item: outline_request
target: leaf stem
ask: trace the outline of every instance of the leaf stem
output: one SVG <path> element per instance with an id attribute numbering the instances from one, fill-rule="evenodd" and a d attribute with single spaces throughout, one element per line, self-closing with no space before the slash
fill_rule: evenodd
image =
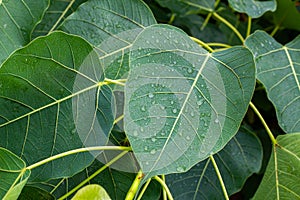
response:
<path id="1" fill-rule="evenodd" d="M 91 147 L 81 148 L 73 150 L 72 150 L 55 155 L 48 158 L 40 161 L 27 167 L 26 169 L 31 170 L 42 165 L 54 160 L 67 156 L 78 153 L 80 153 L 92 151 L 96 151 L 111 150 L 117 150 L 126 151 L 131 151 L 131 147 L 115 146 L 98 146 L 94 147 Z"/>
<path id="2" fill-rule="evenodd" d="M 218 178 L 220 182 L 223 193 L 226 200 L 229 200 L 229 198 L 225 185 L 220 172 L 218 167 L 213 156 L 214 155 L 210 155 L 210 157 L 209 157 L 213 165 L 216 172 Z"/>
<path id="3" fill-rule="evenodd" d="M 172 14 L 169 21 L 168 20 L 168 24 L 172 24 L 175 19 L 176 15 L 177 14 L 173 13 Z"/>
<path id="4" fill-rule="evenodd" d="M 251 101 L 250 104 L 249 104 L 252 109 L 256 114 L 259 118 L 265 128 L 265 129 L 267 132 L 273 144 L 276 145 L 277 143 L 276 139 L 275 138 L 267 124 L 262 116 L 256 107 Z"/>
<path id="5" fill-rule="evenodd" d="M 164 181 L 158 176 L 154 176 L 154 179 L 160 183 L 164 190 L 167 194 L 169 200 L 174 200 L 170 191 L 168 187 Z"/>
<path id="6" fill-rule="evenodd" d="M 106 78 L 105 79 L 104 81 L 108 84 L 114 84 L 118 85 L 125 86 L 126 79 L 122 79 L 114 80 Z"/>
<path id="7" fill-rule="evenodd" d="M 86 179 L 79 184 L 74 188 L 66 194 L 59 198 L 58 200 L 62 200 L 66 198 L 75 192 L 80 188 L 90 181 L 92 179 L 111 165 L 122 157 L 127 153 L 129 152 L 125 151 L 119 154 L 119 155 L 115 157 L 110 161 L 94 173 Z"/>
<path id="8" fill-rule="evenodd" d="M 221 43 L 205 43 L 209 46 L 217 46 L 226 48 L 230 48 L 232 46 L 227 44 Z"/>
<path id="9" fill-rule="evenodd" d="M 137 200 L 141 200 L 141 199 L 149 185 L 152 179 L 150 177 L 150 180 L 149 178 L 143 187 L 138 197 L 137 196 Z"/>
<path id="10" fill-rule="evenodd" d="M 165 190 L 163 190 L 163 200 L 167 200 L 167 194 Z M 165 175 L 161 175 L 163 181 L 165 182 Z"/>
<path id="11" fill-rule="evenodd" d="M 76 0 L 71 0 L 69 4 L 63 12 L 59 18 L 49 31 L 49 33 L 53 31 L 58 25 L 63 18 L 67 12 L 71 7 L 75 1 Z"/>
<path id="12" fill-rule="evenodd" d="M 248 37 L 251 33 L 251 31 L 252 19 L 249 15 L 248 18 L 248 24 L 247 28 L 246 37 Z"/>
<path id="13" fill-rule="evenodd" d="M 212 15 L 212 12 L 210 12 L 207 16 L 205 20 L 200 29 L 202 32 L 208 23 Z M 214 5 L 214 7 L 215 9 L 218 5 L 220 1 L 221 0 L 217 0 Z"/>
<path id="14" fill-rule="evenodd" d="M 133 200 L 136 194 L 141 181 L 143 177 L 144 176 L 142 171 L 140 170 L 137 174 L 135 179 L 130 188 L 126 196 L 125 200 Z"/>
<path id="15" fill-rule="evenodd" d="M 120 115 L 117 119 L 114 120 L 113 124 L 116 124 L 124 118 L 124 114 Z"/>
<path id="16" fill-rule="evenodd" d="M 237 36 L 241 41 L 243 43 L 244 43 L 244 39 L 243 37 L 237 29 L 229 22 L 224 18 L 215 12 L 213 12 L 213 16 L 215 17 L 222 22 L 232 30 Z"/>
<path id="17" fill-rule="evenodd" d="M 213 52 L 214 50 L 204 42 L 197 38 L 190 36 L 190 37 L 193 41 L 207 49 L 208 51 Z"/>
<path id="18" fill-rule="evenodd" d="M 280 26 L 277 24 L 273 30 L 270 35 L 273 37 L 277 32 L 279 30 Z"/>

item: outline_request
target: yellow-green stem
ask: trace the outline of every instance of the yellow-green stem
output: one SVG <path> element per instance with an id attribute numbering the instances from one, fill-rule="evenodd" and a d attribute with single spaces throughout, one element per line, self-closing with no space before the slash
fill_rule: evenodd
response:
<path id="1" fill-rule="evenodd" d="M 116 124 L 124 118 L 124 114 L 120 115 L 117 119 L 114 120 L 114 124 Z"/>
<path id="2" fill-rule="evenodd" d="M 252 19 L 249 15 L 248 17 L 248 24 L 247 28 L 246 37 L 248 37 L 251 33 Z"/>
<path id="3" fill-rule="evenodd" d="M 125 86 L 126 79 L 122 79 L 114 80 L 106 78 L 105 79 L 104 81 L 108 84 L 114 84 L 118 85 Z"/>
<path id="4" fill-rule="evenodd" d="M 250 106 L 252 109 L 256 114 L 259 118 L 265 128 L 265 131 L 266 129 L 268 136 L 269 134 L 269 137 L 274 145 L 278 143 L 277 142 L 275 138 L 267 124 L 262 116 L 256 107 L 252 102 L 250 102 Z"/>
<path id="5" fill-rule="evenodd" d="M 217 46 L 226 48 L 230 48 L 232 46 L 227 44 L 221 43 L 205 43 L 209 46 Z"/>
<path id="6" fill-rule="evenodd" d="M 163 190 L 165 190 L 167 194 L 169 200 L 174 200 L 170 191 L 167 185 L 166 184 L 160 177 L 156 176 L 153 178 L 160 183 L 163 188 Z"/>
<path id="7" fill-rule="evenodd" d="M 119 154 L 119 155 L 115 157 L 110 161 L 94 173 L 82 182 L 79 184 L 74 188 L 66 194 L 59 198 L 58 200 L 62 200 L 66 198 L 75 192 L 79 189 L 86 184 L 100 173 L 110 166 L 111 165 L 122 157 L 127 153 L 129 152 L 125 151 Z"/>
<path id="8" fill-rule="evenodd" d="M 163 200 L 167 200 L 167 194 L 165 190 L 163 190 Z M 161 175 L 161 179 L 165 182 L 165 175 Z"/>
<path id="9" fill-rule="evenodd" d="M 175 19 L 176 15 L 177 14 L 173 13 L 172 14 L 168 23 L 168 24 L 172 24 Z"/>
<path id="10" fill-rule="evenodd" d="M 270 35 L 273 37 L 277 32 L 279 30 L 280 26 L 278 25 L 277 24 L 273 30 Z"/>
<path id="11" fill-rule="evenodd" d="M 216 172 L 218 178 L 220 182 L 221 187 L 225 198 L 227 200 L 229 200 L 229 198 L 225 185 L 220 172 L 218 167 L 213 156 L 214 155 L 210 155 L 210 159 L 213 165 Z"/>
<path id="12" fill-rule="evenodd" d="M 243 43 L 244 43 L 244 39 L 243 37 L 237 29 L 229 22 L 224 18 L 220 16 L 220 15 L 215 12 L 213 12 L 213 16 L 217 19 L 222 22 L 232 30 L 237 36 L 241 41 Z"/>
<path id="13" fill-rule="evenodd" d="M 198 44 L 202 46 L 208 50 L 208 51 L 213 52 L 214 50 L 204 42 L 197 38 L 193 37 L 190 36 L 190 38 Z"/>
<path id="14" fill-rule="evenodd" d="M 143 172 L 140 170 L 137 174 L 135 179 L 130 188 L 126 196 L 125 200 L 133 200 L 136 194 L 141 181 L 143 177 Z"/>
<path id="15" fill-rule="evenodd" d="M 212 12 L 210 12 L 207 16 L 205 20 L 200 29 L 202 32 L 208 23 L 212 15 Z M 214 5 L 214 7 L 215 9 L 218 5 L 220 1 L 221 0 L 217 0 Z"/>
<path id="16" fill-rule="evenodd" d="M 91 151 L 95 151 L 112 150 L 127 151 L 131 151 L 131 147 L 113 146 L 98 146 L 94 147 L 91 147 L 81 148 L 73 150 L 72 150 L 55 155 L 43 160 L 29 166 L 25 169 L 31 170 L 42 165 L 57 159 L 74 154 L 79 153 L 87 152 Z"/>
<path id="17" fill-rule="evenodd" d="M 150 180 L 149 178 L 143 187 L 140 193 L 139 192 L 139 197 L 138 195 L 137 200 L 141 200 L 141 199 L 149 185 L 152 179 L 150 177 Z"/>

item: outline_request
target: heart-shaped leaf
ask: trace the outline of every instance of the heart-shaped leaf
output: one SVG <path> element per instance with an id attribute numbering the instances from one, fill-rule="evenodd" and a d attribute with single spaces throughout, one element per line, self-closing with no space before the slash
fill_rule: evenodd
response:
<path id="1" fill-rule="evenodd" d="M 277 3 L 276 5 L 276 0 L 268 0 L 264 1 L 254 0 L 228 0 L 230 4 L 231 7 L 235 10 L 242 13 L 246 13 L 248 15 L 253 18 L 257 18 L 262 16 L 265 12 L 270 11 L 275 11 L 276 9 Z"/>
<path id="2" fill-rule="evenodd" d="M 261 167 L 262 161 L 262 147 L 258 138 L 253 134 L 245 130 L 241 130 L 220 152 L 214 155 L 217 164 L 223 179 L 228 195 L 230 195 L 240 191 L 247 178 L 254 173 L 258 173 Z M 217 175 L 213 166 L 209 158 L 207 160 L 200 162 L 186 173 L 174 174 L 168 175 L 166 178 L 170 189 L 175 199 L 225 199 Z"/>
<path id="3" fill-rule="evenodd" d="M 130 1 L 110 0 L 90 0 L 78 8 L 77 11 L 68 17 L 60 28 L 64 31 L 84 37 L 99 50 L 99 52 L 101 63 L 105 68 L 105 77 L 108 78 L 115 79 L 126 78 L 129 69 L 128 64 L 128 50 L 137 36 L 145 27 L 157 23 L 151 11 L 146 4 L 139 0 Z"/>
<path id="4" fill-rule="evenodd" d="M 286 133 L 290 133 L 300 131 L 300 88 L 300 36 L 299 36 L 289 43 L 283 46 L 277 42 L 270 36 L 266 33 L 262 31 L 258 31 L 253 34 L 245 41 L 245 45 L 251 50 L 254 55 L 256 64 L 258 80 L 262 82 L 266 89 L 269 99 L 271 100 L 275 107 L 278 120 L 281 127 Z"/>
<path id="5" fill-rule="evenodd" d="M 98 56 L 90 44 L 81 38 L 60 32 L 55 32 L 47 36 L 39 38 L 26 47 L 15 52 L 3 65 L 0 69 L 0 146 L 7 148 L 22 158 L 29 166 L 41 160 L 60 153 L 82 147 L 106 145 L 107 136 L 112 127 L 114 119 L 112 93 L 108 86 L 102 86 L 103 78 L 103 70 L 98 60 Z M 95 158 L 89 153 L 81 153 L 59 159 L 33 170 L 30 179 L 36 181 L 71 176 L 88 166 Z M 56 170 L 64 166 L 64 170 Z"/>
<path id="6" fill-rule="evenodd" d="M 262 182 L 257 191 L 253 199 L 300 199 L 300 148 L 299 144 L 300 140 L 300 133 L 294 133 L 296 134 L 281 135 L 277 137 L 277 143 L 273 147 L 273 151 L 268 165 L 264 176 Z"/>
<path id="7" fill-rule="evenodd" d="M 253 58 L 251 54 L 246 48 L 236 47 L 221 52 L 210 54 L 196 44 L 182 31 L 171 26 L 163 25 L 154 25 L 147 28 L 138 36 L 131 49 L 130 62 L 130 73 L 125 89 L 125 106 L 124 117 L 125 129 L 132 147 L 144 173 L 150 173 L 149 176 L 156 174 L 166 174 L 174 172 L 184 172 L 200 161 L 206 159 L 210 154 L 221 150 L 232 137 L 236 134 L 247 108 L 254 89 L 255 79 Z"/>
<path id="8" fill-rule="evenodd" d="M 17 156 L 11 152 L 5 149 L 0 147 L 0 180 L 1 178 L 0 185 L 0 198 L 3 199 L 17 199 L 18 195 L 20 194 L 22 189 L 26 183 L 30 175 L 30 170 L 26 170 L 26 165 L 24 161 L 22 160 Z"/>
<path id="9" fill-rule="evenodd" d="M 44 14 L 45 11 L 48 6 L 48 0 L 32 0 L 28 1 L 12 0 L 3 0 L 0 4 L 0 57 L 0 64 L 15 50 L 19 48 L 28 43 L 31 39 L 31 34 L 33 30 Z"/>

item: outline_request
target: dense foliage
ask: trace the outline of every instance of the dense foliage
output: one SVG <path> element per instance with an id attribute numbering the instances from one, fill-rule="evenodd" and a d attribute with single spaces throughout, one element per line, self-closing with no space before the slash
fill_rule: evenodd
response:
<path id="1" fill-rule="evenodd" d="M 125 0 L 0 0 L 0 199 L 144 199 L 148 200 L 175 199 L 300 199 L 300 24 L 299 1 L 285 0 L 227 0 Z"/>

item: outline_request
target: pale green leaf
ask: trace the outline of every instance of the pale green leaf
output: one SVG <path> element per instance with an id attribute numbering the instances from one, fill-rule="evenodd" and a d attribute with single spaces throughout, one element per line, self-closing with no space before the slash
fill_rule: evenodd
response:
<path id="1" fill-rule="evenodd" d="M 236 134 L 247 108 L 254 89 L 255 79 L 253 58 L 250 52 L 245 48 L 237 47 L 211 54 L 207 52 L 194 42 L 182 31 L 174 27 L 165 25 L 155 25 L 147 28 L 138 36 L 131 50 L 130 61 L 130 72 L 125 89 L 125 108 L 124 115 L 125 130 L 135 154 L 144 172 L 154 174 L 166 174 L 174 172 L 184 172 L 200 161 L 205 159 L 213 152 L 217 152 L 222 149 L 231 138 Z"/>
<path id="2" fill-rule="evenodd" d="M 124 1 L 116 0 L 90 0 L 78 8 L 76 12 L 75 12 L 66 19 L 60 28 L 61 30 L 84 37 L 86 39 L 97 49 L 100 56 L 101 64 L 106 67 L 105 77 L 113 79 L 126 78 L 129 69 L 128 64 L 128 50 L 137 36 L 145 27 L 156 23 L 155 19 L 151 11 L 143 1 L 139 0 Z"/>
<path id="3" fill-rule="evenodd" d="M 60 32 L 55 32 L 47 36 L 36 39 L 26 47 L 15 52 L 3 65 L 0 69 L 0 146 L 7 148 L 22 158 L 29 165 L 54 155 L 70 150 L 83 147 L 105 145 L 108 140 L 107 136 L 111 129 L 114 121 L 113 96 L 111 89 L 107 86 L 103 87 L 99 83 L 103 81 L 103 72 L 96 53 L 90 44 L 81 38 Z M 74 175 L 89 165 L 95 158 L 88 152 L 65 157 L 42 166 L 32 171 L 31 181 L 47 180 Z M 57 170 L 63 168 L 65 170 Z"/>
<path id="4" fill-rule="evenodd" d="M 300 36 L 299 36 L 289 43 L 283 46 L 277 42 L 270 36 L 266 33 L 262 31 L 258 31 L 253 34 L 245 41 L 245 45 L 251 50 L 255 58 L 258 80 L 262 82 L 266 89 L 269 99 L 271 100 L 275 107 L 278 120 L 281 127 L 285 132 L 290 133 L 300 131 L 300 79 Z"/>
<path id="5" fill-rule="evenodd" d="M 56 29 L 59 25 L 67 16 L 71 14 L 76 10 L 79 5 L 87 1 L 88 0 L 64 0 L 66 1 L 58 0 L 50 0 L 50 5 L 45 13 L 45 14 L 42 20 L 35 28 L 32 34 L 33 34 L 33 38 L 44 35 L 48 34 L 50 30 L 52 31 Z"/>
<path id="6" fill-rule="evenodd" d="M 30 175 L 30 170 L 26 170 L 26 165 L 24 161 L 14 154 L 6 149 L 0 147 L 0 180 L 1 178 L 0 185 L 0 198 L 4 200 L 13 200 L 17 199 L 28 179 Z"/>
<path id="7" fill-rule="evenodd" d="M 214 155 L 217 164 L 223 179 L 226 188 L 229 195 L 233 194 L 241 190 L 247 178 L 254 173 L 258 173 L 261 167 L 262 161 L 262 147 L 260 141 L 254 134 L 242 129 L 220 152 Z M 217 176 L 214 168 L 209 159 L 208 159 L 199 163 L 187 172 L 178 174 L 171 174 L 166 177 L 168 185 L 175 199 L 225 199 Z"/>
<path id="8" fill-rule="evenodd" d="M 264 176 L 262 182 L 257 191 L 253 199 L 278 199 L 283 200 L 300 199 L 300 145 L 299 147 L 300 139 L 300 133 L 293 133 L 295 134 L 281 135 L 277 137 L 277 144 L 273 146 L 273 151 L 270 159 Z"/>
<path id="9" fill-rule="evenodd" d="M 270 11 L 275 11 L 276 9 L 277 3 L 276 5 L 276 0 L 267 0 L 263 1 L 255 0 L 228 0 L 232 8 L 237 11 L 242 13 L 246 13 L 248 15 L 253 18 L 258 18 L 262 16 L 265 12 Z"/>
<path id="10" fill-rule="evenodd" d="M 86 200 L 84 199 L 93 200 L 111 200 L 111 199 L 107 193 L 104 188 L 99 185 L 93 184 L 92 184 L 84 187 L 79 190 L 72 199 L 73 200 Z"/>
<path id="11" fill-rule="evenodd" d="M 18 198 L 18 200 L 30 200 L 34 199 L 51 200 L 55 200 L 55 197 L 53 195 L 46 191 L 40 188 L 31 186 L 25 186 L 22 191 L 22 192 Z"/>
<path id="12" fill-rule="evenodd" d="M 0 5 L 0 36 L 0 65 L 12 52 L 28 43 L 31 39 L 31 34 L 37 23 L 41 20 L 48 5 L 48 0 L 22 0 L 24 1 L 16 0 L 4 0 Z"/>
<path id="13" fill-rule="evenodd" d="M 182 15 L 186 15 L 196 13 L 200 11 L 201 10 L 212 11 L 214 10 L 214 6 L 215 0 L 155 0 L 163 7 L 169 8 L 173 13 L 174 13 Z"/>

